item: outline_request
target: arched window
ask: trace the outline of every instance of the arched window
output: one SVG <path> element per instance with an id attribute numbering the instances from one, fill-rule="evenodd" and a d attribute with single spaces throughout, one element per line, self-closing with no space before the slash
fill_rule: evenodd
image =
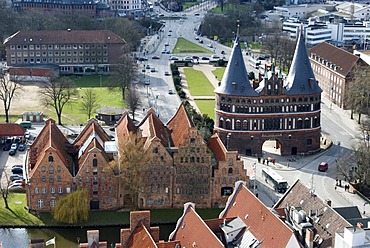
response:
<path id="1" fill-rule="evenodd" d="M 48 158 L 49 163 L 50 162 L 54 162 L 53 156 L 50 155 Z"/>
<path id="2" fill-rule="evenodd" d="M 233 168 L 229 168 L 228 170 L 228 174 L 232 174 L 233 172 Z"/>
<path id="3" fill-rule="evenodd" d="M 304 128 L 310 128 L 310 122 L 309 118 L 305 118 L 304 124 Z"/>
<path id="4" fill-rule="evenodd" d="M 93 159 L 93 167 L 97 167 L 98 165 L 98 160 L 97 159 Z"/>
<path id="5" fill-rule="evenodd" d="M 236 123 L 235 128 L 236 130 L 240 130 L 241 128 L 241 124 L 240 120 L 237 120 Z"/>
<path id="6" fill-rule="evenodd" d="M 225 128 L 230 130 L 231 128 L 231 123 L 230 119 L 227 119 L 226 122 L 226 127 Z"/>
<path id="7" fill-rule="evenodd" d="M 245 120 L 243 122 L 243 130 L 248 130 L 248 122 L 249 121 Z"/>
<path id="8" fill-rule="evenodd" d="M 224 123 L 222 122 L 224 122 L 223 118 L 220 118 L 219 121 L 219 127 L 222 128 L 223 128 Z"/>
<path id="9" fill-rule="evenodd" d="M 303 127 L 303 122 L 301 118 L 300 117 L 297 121 L 297 129 L 302 129 Z"/>

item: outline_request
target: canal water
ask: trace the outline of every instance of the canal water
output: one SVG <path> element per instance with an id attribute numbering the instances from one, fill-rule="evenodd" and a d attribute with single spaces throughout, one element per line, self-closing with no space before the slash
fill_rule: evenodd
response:
<path id="1" fill-rule="evenodd" d="M 0 229 L 0 242 L 3 248 L 28 248 L 29 242 L 32 239 L 37 239 L 42 238 L 46 241 L 56 236 L 56 247 L 61 248 L 74 248 L 78 247 L 78 243 L 82 243 L 87 242 L 87 230 L 91 230 L 96 229 L 100 230 L 100 241 L 108 241 L 108 247 L 114 247 L 114 244 L 120 242 L 120 229 L 126 227 L 122 226 L 123 227 L 114 227 L 92 228 L 60 228 L 38 229 L 32 228 L 28 229 L 22 228 L 12 228 Z M 176 224 L 160 224 L 160 239 L 167 241 L 170 233 L 174 230 Z"/>

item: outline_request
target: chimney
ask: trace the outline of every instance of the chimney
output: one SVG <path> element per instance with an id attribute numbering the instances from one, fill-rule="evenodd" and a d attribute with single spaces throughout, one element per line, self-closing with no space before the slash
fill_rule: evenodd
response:
<path id="1" fill-rule="evenodd" d="M 313 248 L 313 243 L 314 233 L 312 229 L 306 229 L 305 240 L 305 247 L 309 248 Z"/>
<path id="2" fill-rule="evenodd" d="M 363 223 L 359 222 L 357 222 L 357 227 L 361 229 L 363 229 Z"/>

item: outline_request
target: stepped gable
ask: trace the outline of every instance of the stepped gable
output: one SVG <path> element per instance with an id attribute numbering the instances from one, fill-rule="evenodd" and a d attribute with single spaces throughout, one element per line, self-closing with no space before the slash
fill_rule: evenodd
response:
<path id="1" fill-rule="evenodd" d="M 217 161 L 225 161 L 226 157 L 227 150 L 223 143 L 219 137 L 217 133 L 216 133 L 212 135 L 207 143 L 207 146 L 210 148 L 214 155 Z"/>
<path id="2" fill-rule="evenodd" d="M 310 212 L 312 212 L 314 216 L 310 217 L 313 218 L 312 224 L 316 234 L 322 239 L 320 247 L 335 247 L 334 240 L 335 242 L 335 232 L 343 232 L 344 228 L 353 226 L 338 213 L 326 202 L 313 193 L 311 193 L 311 190 L 307 187 L 298 179 L 286 192 L 283 197 L 279 199 L 277 203 L 272 207 L 275 209 L 284 209 L 288 206 L 299 207 L 306 212 L 308 217 Z"/>
<path id="3" fill-rule="evenodd" d="M 93 134 L 99 136 L 99 137 L 103 142 L 111 140 L 110 139 L 110 137 L 108 135 L 100 125 L 96 119 L 90 119 L 85 127 L 77 137 L 73 143 L 76 148 L 77 148 L 81 147 L 86 140 Z"/>
<path id="4" fill-rule="evenodd" d="M 315 94 L 319 94 L 323 91 L 319 86 L 317 81 L 316 81 L 306 49 L 304 35 L 301 33 L 299 36 L 291 66 L 287 77 L 284 86 L 287 90 L 286 94 L 289 95 Z"/>
<path id="5" fill-rule="evenodd" d="M 185 203 L 183 215 L 178 220 L 174 231 L 169 235 L 169 241 L 179 240 L 181 244 L 181 247 L 211 247 L 213 248 L 224 247 L 223 243 L 221 242 L 213 232 L 195 211 L 194 208 L 194 203 Z"/>
<path id="6" fill-rule="evenodd" d="M 58 154 L 64 165 L 72 166 L 73 160 L 73 156 L 66 151 L 70 145 L 67 139 L 60 130 L 53 119 L 48 119 L 45 124 L 45 125 L 31 146 L 29 154 L 30 154 L 30 167 L 32 170 L 30 173 L 30 177 L 32 177 L 35 168 L 39 164 L 40 160 L 45 156 L 41 155 L 44 154 L 46 149 L 52 148 Z M 70 172 L 72 168 L 68 168 Z"/>
<path id="7" fill-rule="evenodd" d="M 194 125 L 189 116 L 184 104 L 182 103 L 181 103 L 174 116 L 167 122 L 167 126 L 168 128 L 171 132 L 172 139 L 174 144 L 174 146 L 178 147 L 182 145 L 185 141 L 185 140 L 188 136 L 190 129 L 194 127 Z"/>
<path id="8" fill-rule="evenodd" d="M 248 229 L 256 238 L 261 243 L 260 248 L 269 248 L 273 247 L 277 248 L 281 248 L 296 244 L 296 246 L 289 246 L 290 247 L 300 247 L 299 243 L 295 236 L 293 231 L 269 209 L 246 187 L 244 182 L 240 181 L 235 183 L 235 189 L 232 195 L 229 196 L 225 209 L 220 213 L 219 218 L 239 217 L 246 225 Z"/>
<path id="9" fill-rule="evenodd" d="M 156 248 L 158 247 L 147 229 L 143 224 L 142 222 L 139 222 L 137 226 L 133 229 L 130 235 L 126 241 L 123 245 L 123 247 L 130 248 L 144 247 L 147 248 Z"/>
<path id="10" fill-rule="evenodd" d="M 133 121 L 129 116 L 128 112 L 124 112 L 123 114 L 117 123 L 116 122 L 115 128 L 116 136 L 118 140 L 116 141 L 118 141 L 122 138 L 123 138 L 131 132 L 135 132 L 137 131 L 137 127 L 135 125 Z"/>
<path id="11" fill-rule="evenodd" d="M 243 57 L 241 48 L 240 46 L 239 37 L 237 37 L 234 43 L 234 46 L 232 51 L 220 85 L 215 89 L 215 93 L 227 95 L 240 96 L 258 96 L 259 94 L 254 90 L 249 81 L 247 72 Z"/>
<path id="12" fill-rule="evenodd" d="M 150 138 L 148 139 L 158 138 L 163 146 L 166 147 L 170 147 L 172 143 L 171 139 L 170 132 L 168 129 L 162 122 L 156 114 L 154 110 L 153 109 L 149 109 L 146 116 L 138 126 L 138 129 L 142 130 L 141 131 L 141 136 L 144 138 Z"/>
<path id="13" fill-rule="evenodd" d="M 342 49 L 328 43 L 324 42 L 317 44 L 316 46 L 312 48 L 308 51 L 310 55 L 315 55 L 319 57 L 320 59 L 325 60 L 336 66 L 338 68 L 335 71 L 345 77 L 350 73 L 352 69 L 357 63 L 360 58 L 357 56 Z"/>

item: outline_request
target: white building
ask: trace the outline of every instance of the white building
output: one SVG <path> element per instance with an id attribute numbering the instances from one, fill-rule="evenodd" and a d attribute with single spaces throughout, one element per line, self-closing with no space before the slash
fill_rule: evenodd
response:
<path id="1" fill-rule="evenodd" d="M 341 15 L 347 19 L 348 21 L 353 20 L 367 21 L 370 17 L 370 6 L 369 4 L 361 3 L 348 2 L 344 2 L 340 4 L 339 4 L 335 7 L 339 15 Z"/>
<path id="2" fill-rule="evenodd" d="M 358 44 L 363 44 L 367 43 L 367 40 L 370 39 L 370 22 L 357 22 L 354 24 L 346 24 L 342 23 L 334 24 L 328 24 L 328 29 L 329 27 L 332 31 L 332 40 L 337 42 L 341 42 L 345 44 L 352 44 L 354 41 Z"/>
<path id="3" fill-rule="evenodd" d="M 143 12 L 145 7 L 142 1 L 140 0 L 102 0 L 102 1 L 110 6 L 111 11 L 117 12 L 118 15 L 123 15 L 134 14 Z"/>
<path id="4" fill-rule="evenodd" d="M 302 5 L 282 6 L 278 6 L 274 7 L 276 13 L 286 18 L 292 18 L 290 17 L 299 18 L 307 18 L 309 14 L 315 12 L 319 10 L 325 10 L 330 11 L 334 10 L 335 4 L 304 4 Z"/>
<path id="5" fill-rule="evenodd" d="M 370 245 L 370 230 L 368 229 L 364 229 L 360 227 L 356 226 L 352 227 L 348 227 L 344 229 L 344 232 L 339 232 L 335 233 L 335 248 L 352 248 L 369 247 Z"/>

